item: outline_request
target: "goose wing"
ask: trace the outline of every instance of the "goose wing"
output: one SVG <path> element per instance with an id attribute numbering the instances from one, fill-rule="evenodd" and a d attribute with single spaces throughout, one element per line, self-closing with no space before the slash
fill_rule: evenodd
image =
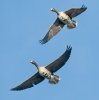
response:
<path id="1" fill-rule="evenodd" d="M 65 51 L 63 55 L 62 55 L 57 59 L 47 66 L 46 65 L 46 69 L 47 69 L 52 72 L 52 73 L 57 71 L 58 70 L 66 63 L 69 58 L 71 53 L 72 47 L 68 46 L 67 45 L 67 50 Z"/>
<path id="2" fill-rule="evenodd" d="M 65 23 L 63 23 L 57 18 L 53 25 L 52 24 L 44 38 L 41 40 L 40 41 L 41 44 L 45 44 L 46 43 L 54 36 L 63 28 L 64 24 Z"/>
<path id="3" fill-rule="evenodd" d="M 83 4 L 81 8 L 73 8 L 67 11 L 64 12 L 67 14 L 72 20 L 72 18 L 77 16 L 83 12 L 87 9 L 87 6 L 86 8 Z"/>
<path id="4" fill-rule="evenodd" d="M 22 90 L 33 87 L 35 85 L 36 85 L 44 80 L 44 79 L 38 72 L 30 78 L 26 80 L 26 81 L 19 85 L 11 89 L 12 90 Z"/>

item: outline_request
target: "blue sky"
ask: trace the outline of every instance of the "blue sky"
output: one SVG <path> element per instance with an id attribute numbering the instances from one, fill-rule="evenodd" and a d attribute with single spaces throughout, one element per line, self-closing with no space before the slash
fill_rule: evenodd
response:
<path id="1" fill-rule="evenodd" d="M 99 31 L 98 27 L 99 19 L 98 21 L 99 16 L 98 12 L 99 8 L 99 0 L 90 0 L 90 2 L 87 0 L 50 0 L 0 0 L 0 65 L 0 91 L 1 89 L 0 98 L 2 100 L 29 100 L 33 99 L 37 100 L 41 99 L 42 100 L 93 100 L 99 100 L 99 52 L 98 54 L 99 48 Z M 10 91 L 10 89 L 18 85 L 23 82 L 38 71 L 34 65 L 30 64 L 30 60 L 34 60 L 41 66 L 45 66 L 53 61 L 63 54 L 66 49 L 67 45 L 71 45 L 73 49 L 70 58 L 66 64 L 60 70 L 54 73 L 60 75 L 61 81 L 56 85 L 52 85 L 48 84 L 48 80 L 46 80 L 32 88 L 26 90 L 20 91 Z M 78 20 L 78 25 L 75 29 L 71 30 L 67 29 L 66 26 L 53 38 L 47 43 L 41 46 L 38 41 L 44 37 L 50 26 L 56 19 L 57 15 L 49 10 L 49 9 L 53 7 L 57 9 L 58 11 L 62 11 L 67 10 L 73 7 L 81 7 L 83 3 L 89 8 L 85 12 L 78 16 L 73 19 Z"/>

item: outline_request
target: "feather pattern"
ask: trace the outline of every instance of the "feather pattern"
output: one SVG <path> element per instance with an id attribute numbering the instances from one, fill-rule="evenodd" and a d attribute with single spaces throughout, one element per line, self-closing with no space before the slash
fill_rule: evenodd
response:
<path id="1" fill-rule="evenodd" d="M 65 24 L 63 23 L 57 18 L 53 25 L 52 24 L 44 38 L 41 40 L 40 41 L 41 44 L 45 44 L 47 42 L 54 36 L 62 29 Z"/>
<path id="2" fill-rule="evenodd" d="M 72 47 L 68 46 L 67 45 L 67 50 L 65 51 L 63 55 L 62 55 L 57 59 L 47 66 L 46 65 L 46 69 L 47 69 L 53 73 L 60 69 L 67 61 L 69 58 L 71 53 Z"/>
<path id="3" fill-rule="evenodd" d="M 73 8 L 67 11 L 64 12 L 71 18 L 71 19 L 77 16 L 83 12 L 87 9 L 87 6 L 86 8 L 83 4 L 81 8 Z"/>
<path id="4" fill-rule="evenodd" d="M 19 85 L 14 88 L 10 89 L 13 90 L 22 90 L 33 87 L 33 86 L 38 84 L 44 80 L 45 78 L 40 75 L 38 71 L 37 73 L 30 78 L 26 80 L 26 81 Z"/>

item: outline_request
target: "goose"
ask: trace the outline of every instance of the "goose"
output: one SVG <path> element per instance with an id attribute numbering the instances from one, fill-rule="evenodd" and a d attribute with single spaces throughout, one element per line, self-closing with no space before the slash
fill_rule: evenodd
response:
<path id="1" fill-rule="evenodd" d="M 65 64 L 69 58 L 71 54 L 72 47 L 67 45 L 67 48 L 65 52 L 57 59 L 50 64 L 44 67 L 39 66 L 35 61 L 31 60 L 30 63 L 35 65 L 37 67 L 38 71 L 36 74 L 31 77 L 21 84 L 11 89 L 13 91 L 23 90 L 29 88 L 33 87 L 33 86 L 38 84 L 44 80 L 44 79 L 48 79 L 50 81 L 47 81 L 51 84 L 57 84 L 60 80 L 60 79 L 59 75 L 54 75 L 54 73 L 58 70 L 64 65 L 65 65 Z"/>
<path id="2" fill-rule="evenodd" d="M 56 20 L 50 27 L 44 38 L 41 40 L 38 41 L 42 44 L 43 44 L 47 43 L 50 39 L 58 33 L 64 26 L 64 25 L 68 25 L 67 26 L 68 29 L 72 29 L 76 27 L 78 23 L 76 20 L 73 20 L 71 19 L 77 16 L 83 12 L 87 9 L 87 6 L 86 8 L 83 4 L 81 8 L 71 8 L 70 10 L 59 12 L 55 9 L 53 8 L 50 9 L 51 11 L 56 13 L 57 15 L 57 19 Z"/>

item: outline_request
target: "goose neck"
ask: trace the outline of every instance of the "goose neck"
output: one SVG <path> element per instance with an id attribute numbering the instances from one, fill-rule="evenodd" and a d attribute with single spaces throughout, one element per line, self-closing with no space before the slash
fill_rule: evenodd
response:
<path id="1" fill-rule="evenodd" d="M 34 63 L 34 64 L 37 68 L 38 70 L 39 68 L 39 67 L 37 63 Z"/>
<path id="2" fill-rule="evenodd" d="M 55 12 L 59 15 L 59 13 L 55 8 L 54 11 Z"/>

